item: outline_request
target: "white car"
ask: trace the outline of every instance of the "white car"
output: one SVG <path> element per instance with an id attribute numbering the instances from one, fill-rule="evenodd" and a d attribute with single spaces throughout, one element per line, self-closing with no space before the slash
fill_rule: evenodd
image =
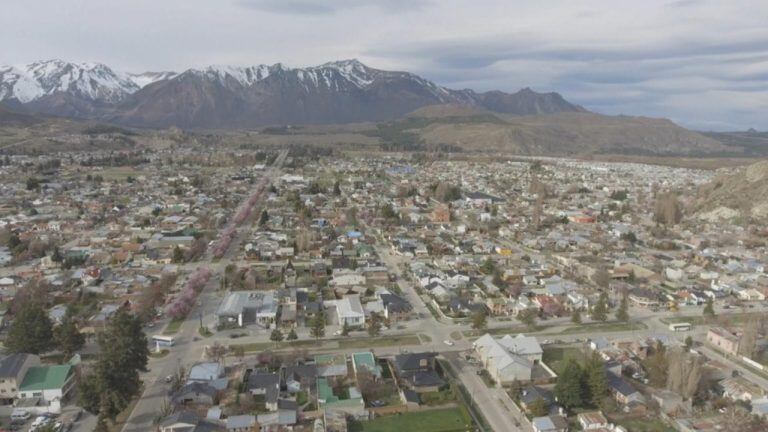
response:
<path id="1" fill-rule="evenodd" d="M 454 342 L 450 340 L 444 340 L 443 343 L 449 346 L 453 346 L 454 344 Z"/>

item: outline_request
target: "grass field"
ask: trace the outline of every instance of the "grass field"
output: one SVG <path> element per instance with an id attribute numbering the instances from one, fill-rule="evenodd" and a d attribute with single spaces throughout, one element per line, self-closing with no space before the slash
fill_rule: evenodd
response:
<path id="1" fill-rule="evenodd" d="M 262 342 L 238 344 L 230 344 L 228 348 L 242 347 L 245 352 L 254 352 L 266 350 L 282 349 L 291 347 L 295 348 L 300 347 L 309 347 L 324 348 L 324 344 L 336 342 L 339 349 L 361 348 L 384 347 L 406 345 L 419 345 L 422 343 L 417 335 L 408 335 L 406 336 L 395 336 L 374 338 L 354 339 L 321 339 L 319 343 L 314 340 L 285 341 L 277 344 L 273 342 Z"/>
<path id="2" fill-rule="evenodd" d="M 413 335 L 409 335 L 405 336 L 396 336 L 375 338 L 357 339 L 348 339 L 338 340 L 339 348 L 343 349 L 348 348 L 357 348 L 380 347 L 407 345 L 420 345 L 420 341 L 418 337 Z"/>
<path id="3" fill-rule="evenodd" d="M 612 332 L 627 331 L 648 329 L 646 325 L 642 323 L 631 323 L 611 322 L 609 323 L 605 323 L 587 324 L 578 326 L 568 327 L 559 334 L 589 333 L 594 332 Z"/>
<path id="4" fill-rule="evenodd" d="M 432 410 L 379 417 L 372 420 L 350 423 L 349 432 L 403 432 L 407 431 L 430 432 L 455 432 L 472 430 L 472 422 L 466 409 L 461 407 L 446 409 Z"/>
<path id="5" fill-rule="evenodd" d="M 634 432 L 674 432 L 676 429 L 666 424 L 658 418 L 650 419 L 640 418 L 642 419 L 629 419 L 617 420 L 616 423 L 624 427 L 629 431 Z"/>
<path id="6" fill-rule="evenodd" d="M 558 374 L 560 374 L 567 360 L 572 358 L 582 364 L 584 360 L 584 354 L 580 348 L 576 347 L 563 347 L 547 346 L 543 348 L 543 356 L 542 361 Z"/>

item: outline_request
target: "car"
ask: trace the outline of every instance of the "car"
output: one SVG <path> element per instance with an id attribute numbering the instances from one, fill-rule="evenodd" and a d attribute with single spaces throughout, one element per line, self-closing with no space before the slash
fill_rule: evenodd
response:
<path id="1" fill-rule="evenodd" d="M 371 402 L 371 406 L 374 407 L 381 407 L 385 405 L 385 402 L 384 402 L 380 400 L 375 400 Z"/>
<path id="2" fill-rule="evenodd" d="M 173 375 L 169 375 L 165 377 L 164 380 L 167 383 L 171 383 L 173 380 Z"/>
<path id="3" fill-rule="evenodd" d="M 342 331 L 341 329 L 336 331 L 335 330 L 334 335 L 339 336 L 343 334 L 343 329 Z"/>
<path id="4" fill-rule="evenodd" d="M 444 340 L 443 342 L 445 345 L 452 346 L 454 345 L 454 342 L 450 340 Z"/>

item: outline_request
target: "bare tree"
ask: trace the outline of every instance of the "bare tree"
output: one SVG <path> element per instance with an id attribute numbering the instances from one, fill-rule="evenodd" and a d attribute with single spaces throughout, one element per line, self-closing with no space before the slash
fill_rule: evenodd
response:
<path id="1" fill-rule="evenodd" d="M 682 208 L 677 196 L 674 192 L 664 192 L 657 195 L 654 213 L 654 221 L 664 225 L 674 225 L 678 223 L 682 220 Z"/>

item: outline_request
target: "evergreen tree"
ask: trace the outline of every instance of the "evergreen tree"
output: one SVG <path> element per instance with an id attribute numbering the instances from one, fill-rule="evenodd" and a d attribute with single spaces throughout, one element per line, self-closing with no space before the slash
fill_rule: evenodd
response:
<path id="1" fill-rule="evenodd" d="M 298 336 L 295 330 L 295 329 L 292 328 L 287 336 L 287 340 L 290 341 L 297 340 L 298 338 Z"/>
<path id="2" fill-rule="evenodd" d="M 592 311 L 591 318 L 596 321 L 606 321 L 607 319 L 608 306 L 607 305 L 607 294 L 604 292 L 600 294 L 597 303 L 593 306 Z"/>
<path id="3" fill-rule="evenodd" d="M 558 402 L 568 409 L 572 408 L 582 406 L 583 402 L 583 390 L 582 386 L 583 376 L 583 371 L 577 362 L 573 359 L 568 359 L 564 368 L 558 379 L 554 390 L 554 394 Z"/>
<path id="4" fill-rule="evenodd" d="M 176 245 L 173 250 L 172 262 L 177 263 L 181 263 L 184 259 L 184 253 L 182 249 L 177 245 Z"/>
<path id="5" fill-rule="evenodd" d="M 99 335 L 98 342 L 100 349 L 99 357 L 91 371 L 80 380 L 80 405 L 103 419 L 113 419 L 126 408 L 132 398 L 139 394 L 141 387 L 139 372 L 146 371 L 149 350 L 146 336 L 143 332 L 140 319 L 130 313 L 124 306 L 115 313 L 104 331 Z"/>
<path id="6" fill-rule="evenodd" d="M 259 226 L 262 226 L 266 224 L 269 218 L 269 217 L 268 213 L 266 209 L 263 209 L 260 215 L 259 221 L 258 222 Z"/>
<path id="7" fill-rule="evenodd" d="M 68 310 L 63 319 L 60 325 L 59 325 L 53 329 L 54 338 L 57 346 L 62 352 L 65 360 L 67 360 L 84 346 L 85 342 L 85 336 L 80 332 L 76 322 L 75 321 Z"/>
<path id="8" fill-rule="evenodd" d="M 571 318 L 571 322 L 575 323 L 576 324 L 580 324 L 582 323 L 582 319 L 580 311 L 577 309 L 575 309 L 572 313 Z"/>
<path id="9" fill-rule="evenodd" d="M 484 330 L 487 326 L 487 313 L 483 310 L 479 310 L 473 314 L 472 321 L 472 328 L 476 330 Z"/>
<path id="10" fill-rule="evenodd" d="M 29 299 L 18 312 L 12 323 L 5 341 L 5 346 L 10 352 L 38 354 L 46 352 L 51 350 L 53 345 L 53 332 L 51 320 L 46 312 L 36 300 L 40 299 Z"/>
<path id="11" fill-rule="evenodd" d="M 628 322 L 630 318 L 628 311 L 628 306 L 627 295 L 623 295 L 620 305 L 615 314 L 617 320 L 624 322 Z"/>
<path id="12" fill-rule="evenodd" d="M 276 345 L 284 339 L 284 337 L 282 333 L 279 329 L 275 328 L 271 333 L 270 336 L 270 340 L 274 342 L 275 342 Z"/>
<path id="13" fill-rule="evenodd" d="M 704 317 L 708 319 L 712 319 L 716 316 L 715 312 L 712 297 L 708 298 L 704 308 L 703 313 Z"/>
<path id="14" fill-rule="evenodd" d="M 340 184 L 338 180 L 334 183 L 333 188 L 333 194 L 337 196 L 339 196 L 341 195 Z"/>
<path id="15" fill-rule="evenodd" d="M 596 352 L 594 352 L 585 366 L 584 375 L 585 375 L 586 387 L 589 391 L 589 396 L 593 405 L 598 406 L 600 405 L 603 399 L 608 393 L 608 383 L 603 361 Z"/>
<path id="16" fill-rule="evenodd" d="M 342 336 L 348 336 L 350 331 L 350 328 L 348 324 L 345 320 L 342 326 L 341 333 Z"/>

